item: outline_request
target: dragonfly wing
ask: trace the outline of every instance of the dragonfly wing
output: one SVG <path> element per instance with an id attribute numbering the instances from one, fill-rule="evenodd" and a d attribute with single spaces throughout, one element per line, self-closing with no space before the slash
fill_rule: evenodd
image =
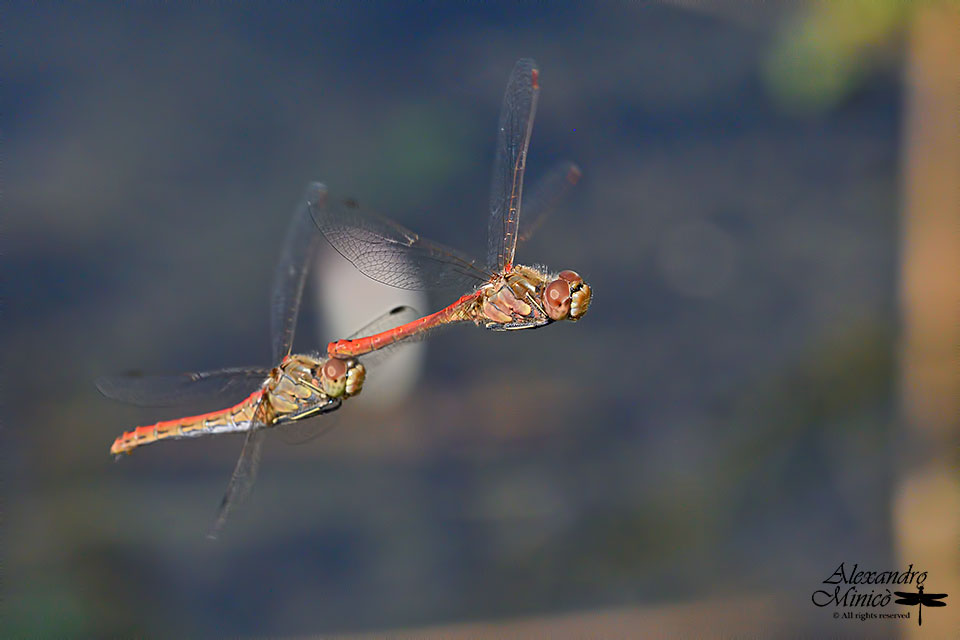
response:
<path id="1" fill-rule="evenodd" d="M 106 397 L 129 404 L 148 407 L 175 406 L 214 399 L 239 399 L 255 390 L 270 373 L 269 369 L 249 367 L 237 367 L 212 371 L 165 375 L 144 375 L 136 373 L 98 378 L 95 383 L 99 391 Z"/>
<path id="2" fill-rule="evenodd" d="M 244 502 L 251 492 L 258 471 L 265 432 L 263 423 L 258 417 L 261 413 L 262 399 L 254 413 L 255 418 L 250 430 L 247 435 L 239 458 L 218 511 L 217 518 L 206 536 L 212 540 L 217 539 L 230 513 L 235 507 Z"/>
<path id="3" fill-rule="evenodd" d="M 310 214 L 310 206 L 323 207 L 327 196 L 326 187 L 320 183 L 310 183 L 289 224 L 278 264 L 275 271 L 271 295 L 270 320 L 273 362 L 279 362 L 291 352 L 306 276 L 320 238 Z"/>
<path id="4" fill-rule="evenodd" d="M 488 266 L 499 273 L 512 265 L 516 246 L 526 157 L 533 125 L 539 90 L 537 65 L 532 59 L 521 59 L 515 65 L 509 78 L 501 109 L 492 179 L 488 236 Z"/>
<path id="5" fill-rule="evenodd" d="M 379 316 L 349 336 L 348 340 L 354 340 L 382 333 L 398 326 L 405 324 L 418 318 L 420 314 L 417 310 L 409 306 L 402 305 L 392 308 L 387 312 Z"/>
<path id="6" fill-rule="evenodd" d="M 409 306 L 399 306 L 378 317 L 348 337 L 348 340 L 354 340 L 379 334 L 399 326 L 404 325 L 417 319 L 422 316 L 417 310 Z M 363 355 L 360 360 L 368 370 L 377 366 L 387 359 L 399 349 L 426 336 L 426 333 L 395 342 Z"/>
<path id="7" fill-rule="evenodd" d="M 366 276 L 379 282 L 402 289 L 430 289 L 465 288 L 487 280 L 490 274 L 478 266 L 474 260 L 451 248 L 428 240 L 392 221 L 370 212 L 363 211 L 354 199 L 334 200 L 329 198 L 323 202 L 310 203 L 310 212 L 314 222 L 328 242 L 344 257 Z"/>
<path id="8" fill-rule="evenodd" d="M 312 418 L 301 422 L 295 422 L 276 428 L 277 436 L 285 443 L 291 445 L 301 445 L 311 441 L 331 431 L 339 423 L 338 416 L 326 416 L 321 419 L 316 419 Z"/>
<path id="9" fill-rule="evenodd" d="M 519 230 L 518 237 L 518 242 L 527 242 L 557 207 L 564 197 L 579 180 L 582 174 L 578 166 L 572 162 L 565 162 L 553 168 L 530 189 L 526 199 L 524 221 Z"/>

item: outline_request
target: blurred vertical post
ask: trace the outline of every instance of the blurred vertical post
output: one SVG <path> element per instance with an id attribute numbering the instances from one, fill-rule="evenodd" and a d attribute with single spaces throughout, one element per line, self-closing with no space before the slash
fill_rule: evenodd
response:
<path id="1" fill-rule="evenodd" d="M 901 564 L 913 563 L 916 570 L 931 572 L 925 590 L 950 594 L 947 607 L 925 616 L 922 628 L 912 618 L 901 630 L 911 637 L 950 637 L 960 629 L 960 416 L 960 8 L 950 3 L 931 3 L 917 10 L 907 37 L 906 100 L 904 135 L 904 206 L 902 226 L 900 303 L 903 334 L 901 349 L 901 425 L 900 441 L 904 443 L 900 483 L 894 499 L 893 518 Z"/>

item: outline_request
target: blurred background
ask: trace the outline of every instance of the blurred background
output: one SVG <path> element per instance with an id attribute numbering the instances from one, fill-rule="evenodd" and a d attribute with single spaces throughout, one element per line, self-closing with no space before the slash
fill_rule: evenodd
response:
<path id="1" fill-rule="evenodd" d="M 407 5 L 374 3 L 77 7 L 57 3 L 5 6 L 2 68 L 4 317 L 4 626 L 10 636 L 300 636 L 408 630 L 414 636 L 806 634 L 943 637 L 958 625 L 960 506 L 958 495 L 958 185 L 960 16 L 952 3 L 753 4 L 737 11 L 714 3 Z M 528 160 L 528 186 L 558 161 L 576 160 L 584 178 L 517 259 L 579 272 L 594 289 L 594 302 L 582 322 L 505 335 L 462 326 L 436 335 L 338 411 L 332 433 L 297 447 L 269 440 L 255 491 L 216 544 L 204 539 L 240 449 L 240 435 L 161 443 L 114 463 L 107 449 L 121 431 L 186 413 L 118 405 L 97 394 L 94 378 L 126 371 L 173 372 L 269 364 L 269 285 L 289 217 L 308 182 L 316 179 L 441 242 L 482 254 L 496 123 L 506 79 L 515 60 L 526 55 L 540 64 L 542 92 Z M 841 562 L 872 570 L 927 570 L 927 590 L 950 593 L 947 608 L 924 611 L 924 624 L 835 619 L 810 599 Z M 307 290 L 296 349 L 313 351 L 400 301 L 430 312 L 453 298 L 412 298 L 365 280 L 328 251 Z"/>

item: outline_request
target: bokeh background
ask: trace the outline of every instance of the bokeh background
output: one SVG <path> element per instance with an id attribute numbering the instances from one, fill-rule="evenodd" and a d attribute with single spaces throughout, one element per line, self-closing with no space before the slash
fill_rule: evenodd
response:
<path id="1" fill-rule="evenodd" d="M 4 316 L 4 626 L 9 636 L 281 636 L 409 630 L 412 635 L 858 634 L 873 637 L 917 633 L 915 623 L 836 620 L 810 598 L 841 561 L 879 570 L 927 569 L 927 589 L 960 594 L 957 479 L 958 185 L 958 12 L 949 2 L 839 4 L 617 3 L 575 6 L 357 3 L 172 6 L 28 4 L 4 7 L 2 73 Z M 461 326 L 434 336 L 419 352 L 344 407 L 331 434 L 299 446 L 269 441 L 254 495 L 216 544 L 204 539 L 242 443 L 239 435 L 159 444 L 114 464 L 107 448 L 120 431 L 181 413 L 117 405 L 96 393 L 94 378 L 123 371 L 172 372 L 267 363 L 269 283 L 289 217 L 308 181 L 319 180 L 442 242 L 481 253 L 496 123 L 505 81 L 515 59 L 526 55 L 540 64 L 542 93 L 528 161 L 528 186 L 559 160 L 574 159 L 584 179 L 518 257 L 580 272 L 594 288 L 594 302 L 583 322 L 506 335 Z M 306 295 L 297 350 L 318 349 L 341 328 L 406 298 L 357 278 L 326 254 Z M 925 638 L 957 628 L 956 603 L 923 615 Z"/>

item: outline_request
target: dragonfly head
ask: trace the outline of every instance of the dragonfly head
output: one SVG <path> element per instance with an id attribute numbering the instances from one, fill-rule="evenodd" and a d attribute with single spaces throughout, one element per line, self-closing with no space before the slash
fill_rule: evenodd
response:
<path id="1" fill-rule="evenodd" d="M 590 304 L 592 293 L 590 288 L 575 271 L 565 270 L 559 273 L 557 278 L 544 288 L 542 296 L 544 308 L 551 320 L 557 321 L 564 320 L 577 321 L 585 314 Z"/>
<path id="2" fill-rule="evenodd" d="M 343 397 L 349 397 L 360 393 L 365 379 L 365 367 L 354 359 L 328 358 L 321 368 L 320 379 L 323 390 L 329 396 L 334 398 Z"/>

